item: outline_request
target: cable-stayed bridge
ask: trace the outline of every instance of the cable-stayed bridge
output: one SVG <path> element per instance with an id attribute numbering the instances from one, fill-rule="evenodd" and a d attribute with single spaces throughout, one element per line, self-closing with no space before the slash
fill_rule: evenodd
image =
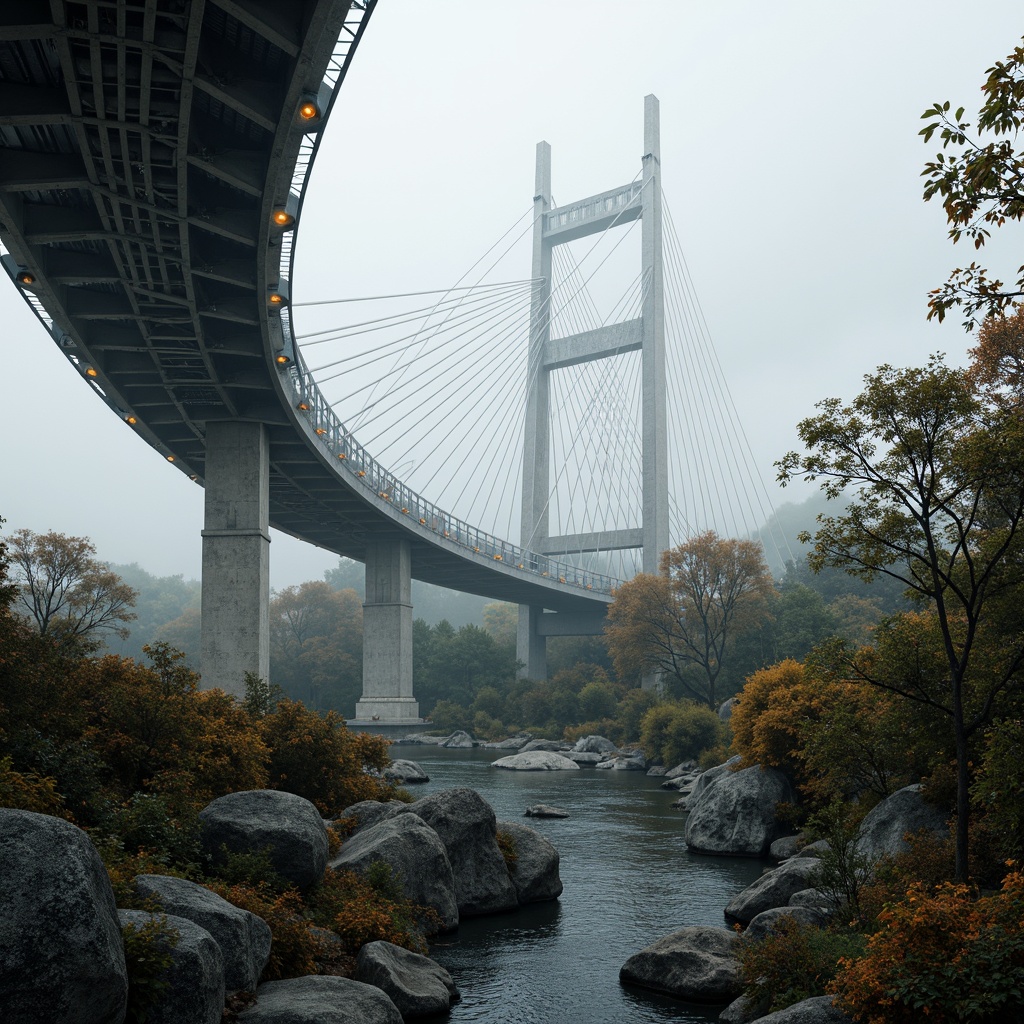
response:
<path id="1" fill-rule="evenodd" d="M 694 460 L 682 457 L 670 487 L 668 377 L 705 375 L 714 392 L 714 372 L 665 361 L 666 324 L 695 315 L 693 304 L 664 302 L 656 99 L 647 98 L 644 166 L 629 185 L 561 207 L 552 202 L 546 143 L 538 148 L 530 278 L 503 284 L 479 275 L 427 303 L 425 310 L 307 332 L 289 295 L 306 183 L 321 136 L 376 1 L 300 0 L 282 6 L 258 0 L 52 0 L 0 9 L 0 240 L 4 268 L 87 386 L 156 450 L 207 489 L 203 544 L 203 681 L 237 692 L 246 671 L 268 675 L 269 525 L 367 564 L 362 717 L 412 721 L 410 577 L 521 605 L 520 650 L 529 672 L 542 676 L 544 636 L 597 631 L 618 579 L 655 564 L 661 548 L 712 521 L 669 500 L 671 493 L 708 495 Z M 640 271 L 611 310 L 591 306 L 591 271 L 570 250 L 578 240 L 640 225 Z M 319 353 L 405 325 L 408 337 L 361 356 L 358 368 Z M 434 347 L 457 332 L 454 366 Z M 671 235 L 667 261 L 687 279 Z M 433 447 L 401 450 L 401 435 Z M 470 451 L 459 451 L 454 422 L 470 442 Z M 735 416 L 720 387 L 721 413 Z"/>

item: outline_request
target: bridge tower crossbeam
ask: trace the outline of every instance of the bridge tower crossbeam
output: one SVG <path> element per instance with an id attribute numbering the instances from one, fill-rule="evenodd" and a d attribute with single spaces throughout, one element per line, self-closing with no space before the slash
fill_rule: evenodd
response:
<path id="1" fill-rule="evenodd" d="M 645 96 L 643 168 L 640 180 L 553 210 L 551 196 L 551 151 L 548 142 L 539 142 L 536 157 L 530 334 L 527 401 L 524 436 L 521 544 L 548 555 L 641 548 L 643 572 L 657 573 L 660 554 L 669 546 L 667 400 L 660 165 L 660 117 L 657 97 Z M 550 374 L 554 370 L 633 351 L 641 352 L 642 468 L 642 525 L 638 528 L 551 536 L 549 510 L 551 483 L 550 448 Z M 641 219 L 642 304 L 640 317 L 556 339 L 551 339 L 552 253 L 555 246 Z M 525 678 L 546 678 L 546 637 L 552 635 L 597 635 L 603 630 L 604 613 L 573 617 L 571 622 L 536 605 L 520 605 L 516 652 Z"/>

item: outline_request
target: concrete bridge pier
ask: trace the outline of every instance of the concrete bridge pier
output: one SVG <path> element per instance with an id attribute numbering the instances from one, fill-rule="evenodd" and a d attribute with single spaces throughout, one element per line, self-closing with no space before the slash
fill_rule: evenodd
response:
<path id="1" fill-rule="evenodd" d="M 244 696 L 244 681 L 247 671 L 267 680 L 269 674 L 269 446 L 265 427 L 258 423 L 234 421 L 206 423 L 205 524 L 202 534 L 201 644 L 202 681 L 205 688 L 218 687 L 236 696 Z"/>
<path id="2" fill-rule="evenodd" d="M 519 624 L 517 638 L 517 657 L 523 664 L 519 677 L 538 681 L 547 679 L 546 641 L 549 636 L 584 636 L 601 635 L 604 629 L 605 612 L 549 612 L 537 606 L 519 606 Z"/>
<path id="3" fill-rule="evenodd" d="M 407 540 L 391 539 L 368 544 L 365 565 L 366 594 L 363 609 L 363 694 L 355 709 L 355 720 L 386 725 L 414 724 L 420 722 L 418 702 L 413 697 L 412 662 L 413 606 L 411 600 L 411 546 Z"/>

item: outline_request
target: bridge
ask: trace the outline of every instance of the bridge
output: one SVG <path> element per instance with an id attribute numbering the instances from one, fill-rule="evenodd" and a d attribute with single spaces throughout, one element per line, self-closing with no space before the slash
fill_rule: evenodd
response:
<path id="1" fill-rule="evenodd" d="M 0 8 L 0 256 L 7 274 L 87 387 L 157 452 L 206 489 L 203 559 L 203 682 L 239 692 L 245 672 L 268 676 L 269 526 L 367 564 L 364 699 L 357 713 L 406 720 L 417 715 L 412 693 L 410 577 L 522 606 L 520 645 L 531 673 L 544 674 L 543 636 L 598 631 L 616 579 L 558 559 L 559 538 L 526 549 L 458 519 L 406 486 L 367 453 L 323 399 L 293 338 L 289 294 L 294 248 L 308 176 L 326 123 L 373 12 L 376 0 L 51 0 L 24 0 Z M 598 225 L 620 201 L 612 192 L 550 213 L 550 186 L 539 163 L 537 261 L 553 246 Z M 537 391 L 528 436 L 524 536 L 538 537 L 544 457 L 543 396 Z M 579 341 L 571 360 L 599 358 L 615 337 L 602 332 Z M 648 111 L 645 183 L 657 175 L 656 102 Z M 664 498 L 651 517 L 661 547 L 668 544 Z M 663 408 L 644 433 L 664 439 Z M 657 318 L 653 307 L 644 315 L 652 331 Z"/>

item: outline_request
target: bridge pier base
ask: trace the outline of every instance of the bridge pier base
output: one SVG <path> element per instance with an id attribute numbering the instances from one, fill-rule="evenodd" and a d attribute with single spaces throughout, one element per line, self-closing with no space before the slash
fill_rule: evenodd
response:
<path id="1" fill-rule="evenodd" d="M 365 567 L 366 595 L 363 607 L 363 694 L 355 709 L 355 720 L 383 724 L 412 724 L 420 722 L 418 702 L 413 697 L 412 662 L 412 645 L 411 558 L 409 541 L 404 540 L 389 540 L 370 543 L 367 548 Z"/>
<path id="2" fill-rule="evenodd" d="M 201 641 L 201 668 L 203 687 L 218 687 L 237 696 L 244 696 L 247 671 L 267 680 L 269 674 L 269 447 L 265 428 L 257 422 L 208 422 L 206 431 L 205 520 L 202 536 Z"/>

